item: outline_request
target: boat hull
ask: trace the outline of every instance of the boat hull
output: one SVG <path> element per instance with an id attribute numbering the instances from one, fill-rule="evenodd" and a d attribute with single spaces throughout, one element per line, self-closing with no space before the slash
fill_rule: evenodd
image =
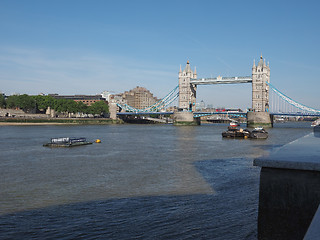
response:
<path id="1" fill-rule="evenodd" d="M 79 142 L 77 143 L 51 143 L 43 144 L 43 146 L 48 147 L 73 147 L 87 145 L 92 144 L 92 142 Z"/>
<path id="2" fill-rule="evenodd" d="M 87 145 L 92 144 L 92 142 L 87 141 L 86 138 L 76 138 L 62 137 L 60 138 L 51 138 L 51 141 L 45 144 L 42 145 L 45 147 L 71 147 Z"/>
<path id="3" fill-rule="evenodd" d="M 264 139 L 268 138 L 268 132 L 266 131 L 262 128 L 256 128 L 252 131 L 250 131 L 247 129 L 240 129 L 233 127 L 228 127 L 228 130 L 222 133 L 222 137 L 229 138 L 243 138 L 248 139 L 246 138 L 259 139 Z"/>
<path id="4" fill-rule="evenodd" d="M 222 133 L 222 137 L 229 138 L 248 138 L 250 136 L 250 132 L 249 132 L 245 130 L 241 130 L 234 128 L 235 129 L 229 128 L 230 129 Z"/>
<path id="5" fill-rule="evenodd" d="M 268 133 L 263 133 L 257 132 L 259 133 L 251 133 L 250 138 L 257 139 L 264 139 L 268 138 Z"/>

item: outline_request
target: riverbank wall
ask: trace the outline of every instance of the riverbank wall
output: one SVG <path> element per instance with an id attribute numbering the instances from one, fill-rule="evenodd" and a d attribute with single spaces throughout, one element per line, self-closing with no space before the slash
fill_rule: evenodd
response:
<path id="1" fill-rule="evenodd" d="M 115 119 L 97 118 L 38 118 L 35 116 L 31 117 L 0 117 L 0 125 L 44 125 L 49 124 L 47 125 L 62 124 L 76 124 L 91 125 L 98 124 L 96 125 L 111 124 L 122 124 L 123 122 L 124 121 L 118 119 L 114 120 Z"/>
<path id="2" fill-rule="evenodd" d="M 319 150 L 320 138 L 314 134 L 310 134 L 282 147 L 270 153 L 270 155 L 260 158 L 254 160 L 254 165 L 261 167 L 259 197 L 258 222 L 258 239 L 271 239 L 275 240 L 279 239 L 283 240 L 288 239 L 304 239 L 308 232 L 317 230 L 320 235 L 320 222 L 314 223 L 310 231 L 310 226 L 320 204 L 320 148 Z"/>

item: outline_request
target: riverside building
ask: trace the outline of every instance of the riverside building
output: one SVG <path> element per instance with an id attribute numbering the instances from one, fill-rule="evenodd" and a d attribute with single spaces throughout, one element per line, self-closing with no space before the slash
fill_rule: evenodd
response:
<path id="1" fill-rule="evenodd" d="M 148 107 L 156 103 L 159 99 L 153 96 L 153 94 L 148 90 L 146 88 L 137 86 L 137 87 L 129 91 L 125 91 L 124 93 L 115 95 L 112 96 L 113 99 L 117 99 L 119 102 L 120 98 L 122 102 L 126 104 L 137 109 L 143 109 Z"/>
<path id="2" fill-rule="evenodd" d="M 90 106 L 94 103 L 98 101 L 103 101 L 107 102 L 105 98 L 101 95 L 62 95 L 54 94 L 50 94 L 48 95 L 54 97 L 52 98 L 61 99 L 69 99 L 78 102 L 82 102 L 88 106 Z"/>

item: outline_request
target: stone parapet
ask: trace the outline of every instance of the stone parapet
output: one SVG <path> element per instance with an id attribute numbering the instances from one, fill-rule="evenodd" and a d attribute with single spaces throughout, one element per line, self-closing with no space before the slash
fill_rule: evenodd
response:
<path id="1" fill-rule="evenodd" d="M 320 139 L 313 134 L 310 134 L 270 153 L 270 155 L 254 160 L 254 166 L 261 166 L 259 201 L 258 228 L 258 239 L 303 239 L 316 212 L 320 202 L 320 148 L 319 150 Z"/>
<path id="2" fill-rule="evenodd" d="M 47 118 L 48 116 L 44 114 L 42 114 L 26 113 L 22 110 L 18 109 L 19 110 L 13 109 L 0 109 L 0 117 L 19 118 Z"/>

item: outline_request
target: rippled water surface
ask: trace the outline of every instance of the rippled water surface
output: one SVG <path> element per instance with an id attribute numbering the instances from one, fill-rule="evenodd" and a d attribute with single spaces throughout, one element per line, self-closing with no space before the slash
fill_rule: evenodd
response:
<path id="1" fill-rule="evenodd" d="M 256 239 L 259 180 L 259 168 L 252 166 L 253 159 L 311 132 L 310 123 L 282 123 L 269 130 L 269 138 L 265 140 L 243 140 L 223 139 L 220 133 L 226 129 L 226 124 L 203 125 L 194 127 L 177 127 L 170 125 L 127 125 L 91 126 L 0 126 L 0 239 L 28 239 L 32 238 L 45 239 L 226 239 Z M 72 148 L 48 148 L 41 146 L 52 137 L 85 137 L 89 140 L 101 139 L 102 143 Z"/>

